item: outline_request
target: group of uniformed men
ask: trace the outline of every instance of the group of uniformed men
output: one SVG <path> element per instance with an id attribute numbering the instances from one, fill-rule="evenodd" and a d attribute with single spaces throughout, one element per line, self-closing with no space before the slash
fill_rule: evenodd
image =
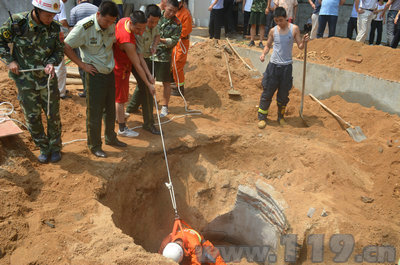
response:
<path id="1" fill-rule="evenodd" d="M 183 93 L 184 80 L 183 69 L 189 47 L 189 35 L 192 29 L 192 19 L 189 12 L 180 0 L 164 0 L 158 5 L 148 5 L 145 11 L 134 11 L 130 17 L 122 18 L 115 24 L 118 14 L 118 8 L 113 1 L 102 1 L 97 13 L 81 20 L 76 24 L 65 39 L 60 31 L 60 24 L 52 20 L 60 10 L 60 0 L 32 0 L 34 9 L 29 12 L 14 14 L 0 29 L 0 55 L 5 61 L 9 70 L 9 75 L 15 82 L 18 89 L 18 98 L 23 111 L 28 129 L 36 146 L 40 148 L 39 162 L 44 163 L 50 162 L 55 163 L 61 159 L 61 123 L 59 109 L 60 92 L 57 87 L 57 77 L 55 73 L 55 66 L 59 65 L 64 57 L 64 53 L 85 72 L 84 83 L 86 90 L 87 115 L 86 120 L 88 147 L 95 156 L 106 158 L 106 153 L 102 150 L 101 127 L 103 118 L 105 126 L 105 144 L 124 148 L 126 144 L 118 140 L 115 130 L 115 119 L 119 125 L 118 136 L 135 137 L 138 133 L 126 128 L 124 104 L 128 102 L 129 88 L 129 78 L 131 71 L 137 80 L 137 87 L 126 112 L 135 112 L 142 104 L 143 128 L 154 134 L 159 134 L 159 130 L 154 126 L 153 109 L 153 101 L 155 80 L 163 82 L 163 91 L 161 117 L 168 115 L 168 104 L 171 91 L 171 83 L 175 82 Z M 42 108 L 47 115 L 47 134 L 45 133 L 41 116 Z M 74 52 L 77 47 L 80 51 L 80 57 Z M 155 66 L 152 70 L 152 59 Z"/>

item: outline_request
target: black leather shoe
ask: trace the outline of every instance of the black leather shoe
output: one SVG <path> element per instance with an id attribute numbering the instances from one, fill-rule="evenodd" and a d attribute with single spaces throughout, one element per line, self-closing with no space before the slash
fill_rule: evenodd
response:
<path id="1" fill-rule="evenodd" d="M 91 151 L 96 157 L 105 158 L 107 157 L 106 153 L 102 150 L 100 149 L 98 150 L 93 150 Z"/>
<path id="2" fill-rule="evenodd" d="M 145 130 L 151 132 L 152 134 L 159 135 L 161 134 L 159 130 L 153 125 L 154 126 L 149 127 L 151 128 L 145 127 L 143 127 Z"/>
<path id="3" fill-rule="evenodd" d="M 127 145 L 126 143 L 122 142 L 117 139 L 116 139 L 112 142 L 107 143 L 106 141 L 106 145 L 109 145 L 119 147 L 126 147 Z"/>

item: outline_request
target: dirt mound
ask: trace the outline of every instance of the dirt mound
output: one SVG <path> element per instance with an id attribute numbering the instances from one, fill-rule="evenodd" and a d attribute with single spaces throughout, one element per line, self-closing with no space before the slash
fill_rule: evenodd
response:
<path id="1" fill-rule="evenodd" d="M 286 214 L 291 227 L 290 233 L 298 234 L 298 243 L 302 246 L 298 264 L 311 264 L 307 258 L 311 251 L 304 240 L 310 234 L 325 234 L 325 249 L 329 250 L 328 239 L 331 234 L 353 234 L 355 239 L 354 253 L 369 245 L 392 245 L 399 249 L 400 225 L 392 220 L 399 219 L 400 178 L 400 117 L 348 102 L 337 96 L 328 99 L 323 102 L 345 119 L 362 128 L 368 139 L 356 144 L 337 121 L 309 98 L 305 99 L 304 115 L 310 127 L 304 127 L 299 115 L 300 93 L 296 88 L 291 91 L 287 114 L 288 126 L 280 127 L 276 121 L 276 103 L 272 104 L 267 129 L 257 129 L 257 108 L 261 91 L 260 79 L 253 79 L 254 73 L 248 71 L 236 57 L 228 54 L 234 87 L 241 92 L 241 97 L 233 98 L 228 96 L 229 82 L 222 50 L 215 48 L 211 41 L 195 44 L 189 52 L 185 89 L 185 94 L 190 109 L 200 109 L 204 114 L 200 116 L 186 116 L 164 125 L 170 167 L 177 194 L 177 202 L 181 217 L 200 230 L 217 215 L 223 213 L 231 204 L 239 184 L 251 185 L 259 178 L 279 190 L 289 205 Z M 0 139 L 0 197 L 5 198 L 0 204 L 0 264 L 167 264 L 166 259 L 146 251 L 156 251 L 161 238 L 168 233 L 174 216 L 165 184 L 167 177 L 160 138 L 140 129 L 141 136 L 134 139 L 122 139 L 130 145 L 123 149 L 103 146 L 110 158 L 100 160 L 91 155 L 84 142 L 71 143 L 63 147 L 63 159 L 57 164 L 42 165 L 36 162 L 38 151 L 34 147 L 26 130 L 19 136 Z M 86 102 L 77 95 L 80 86 L 68 86 L 73 99 L 61 100 L 62 136 L 64 142 L 85 138 Z M 4 67 L 0 73 L 1 101 L 12 101 L 17 111 L 12 117 L 23 120 L 14 83 L 8 79 Z M 185 113 L 182 99 L 172 96 L 169 117 Z M 140 125 L 143 117 L 132 114 L 128 119 L 129 128 Z M 310 42 L 310 52 L 317 49 L 315 45 L 338 40 L 330 39 Z M 313 218 L 306 217 L 310 207 L 317 209 Z M 383 47 L 360 46 L 362 50 L 368 48 L 387 49 Z M 325 217 L 319 216 L 323 209 L 329 214 Z M 161 88 L 157 86 L 157 96 L 162 94 Z M 326 52 L 331 59 L 336 57 Z"/>
<path id="2" fill-rule="evenodd" d="M 394 58 L 399 58 L 400 54 L 400 50 L 391 48 L 386 46 L 372 46 L 344 38 L 332 37 L 334 38 L 318 39 L 310 41 L 308 45 L 308 57 L 309 61 L 355 72 L 357 72 L 376 77 L 394 81 L 400 81 L 400 77 L 398 70 L 400 66 L 400 62 Z M 295 44 L 292 55 L 298 59 L 302 59 L 304 56 L 304 52 L 299 50 Z"/>

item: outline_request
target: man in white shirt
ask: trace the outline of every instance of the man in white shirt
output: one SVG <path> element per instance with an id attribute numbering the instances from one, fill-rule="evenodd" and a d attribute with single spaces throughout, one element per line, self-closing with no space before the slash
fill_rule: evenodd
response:
<path id="1" fill-rule="evenodd" d="M 357 25 L 357 29 L 358 33 L 357 34 L 356 41 L 364 43 L 366 39 L 368 33 L 370 29 L 371 23 L 374 16 L 374 12 L 376 8 L 377 4 L 377 0 L 360 0 L 355 0 L 355 6 L 358 13 Z"/>

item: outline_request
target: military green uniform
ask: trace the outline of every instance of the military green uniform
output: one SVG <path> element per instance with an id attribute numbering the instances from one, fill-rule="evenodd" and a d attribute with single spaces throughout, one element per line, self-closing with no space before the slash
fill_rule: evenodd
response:
<path id="1" fill-rule="evenodd" d="M 113 69 L 115 64 L 112 48 L 113 43 L 115 39 L 115 24 L 104 30 L 98 24 L 96 17 L 96 13 L 79 21 L 74 27 L 65 40 L 66 43 L 73 48 L 79 48 L 81 53 L 82 61 L 95 67 L 98 71 L 96 75 L 85 74 L 85 86 L 87 90 L 86 98 L 87 108 L 87 120 L 86 124 L 87 128 L 88 146 L 91 151 L 95 151 L 100 150 L 102 145 L 101 136 L 102 116 L 105 124 L 105 141 L 110 144 L 116 141 L 115 124 L 115 82 Z"/>
<path id="2" fill-rule="evenodd" d="M 14 22 L 18 24 L 22 35 L 19 35 L 13 31 L 11 25 L 11 20 L 6 21 L 0 29 L 0 55 L 8 64 L 14 61 L 18 63 L 20 70 L 45 67 L 48 64 L 58 65 L 62 61 L 63 55 L 64 45 L 60 39 L 60 25 L 53 21 L 49 26 L 38 24 L 32 19 L 32 12 L 25 12 L 13 15 Z M 61 124 L 59 110 L 59 94 L 57 78 L 50 79 L 50 112 L 47 118 L 47 136 L 44 130 L 41 117 L 42 108 L 47 115 L 48 91 L 47 82 L 49 76 L 43 71 L 26 72 L 16 75 L 10 71 L 9 75 L 15 82 L 18 89 L 18 98 L 24 113 L 27 126 L 35 144 L 39 147 L 42 153 L 48 155 L 54 152 L 60 151 L 62 146 L 61 139 Z M 13 42 L 13 52 L 11 53 L 8 44 Z"/>
<path id="3" fill-rule="evenodd" d="M 154 123 L 153 110 L 153 99 L 151 94 L 148 88 L 137 72 L 133 66 L 132 71 L 136 79 L 138 84 L 130 101 L 126 109 L 127 112 L 131 113 L 136 111 L 141 104 L 142 106 L 142 113 L 144 122 L 143 127 L 146 129 L 150 129 Z M 135 34 L 136 40 L 137 53 L 142 54 L 145 60 L 150 71 L 152 71 L 152 65 L 150 57 L 151 55 L 151 47 L 155 38 L 160 34 L 159 30 L 159 26 L 154 27 L 156 28 L 150 29 L 147 26 L 145 31 L 142 36 L 136 35 Z"/>
<path id="4" fill-rule="evenodd" d="M 180 38 L 182 27 L 181 23 L 176 16 L 170 19 L 164 18 L 164 10 L 163 15 L 160 19 L 158 23 L 160 30 L 160 38 L 166 39 L 166 43 L 161 43 L 158 45 L 156 53 L 154 57 L 155 65 L 155 73 L 157 81 L 166 82 L 174 82 L 171 69 L 171 57 L 173 48 L 176 46 Z"/>

